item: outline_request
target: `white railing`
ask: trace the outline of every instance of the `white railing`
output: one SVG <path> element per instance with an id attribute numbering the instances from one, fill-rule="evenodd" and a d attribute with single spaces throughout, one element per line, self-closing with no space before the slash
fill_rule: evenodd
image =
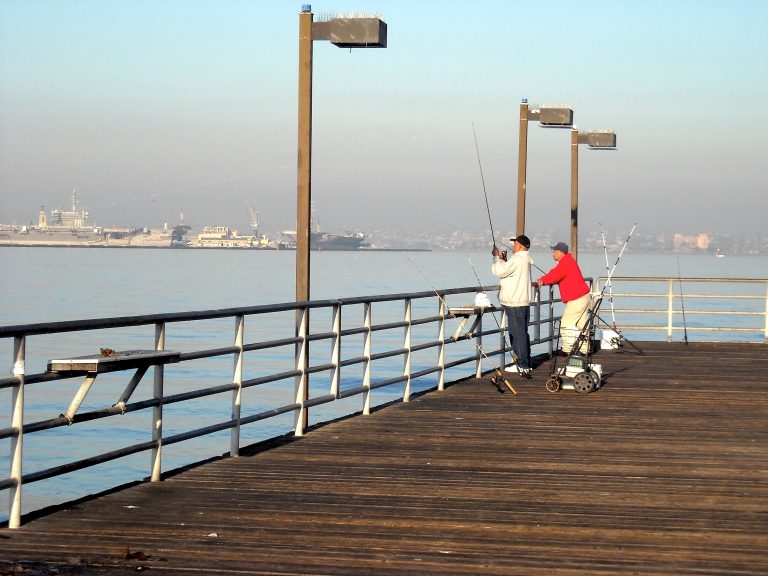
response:
<path id="1" fill-rule="evenodd" d="M 452 297 L 474 300 L 475 287 L 425 292 L 143 316 L 109 318 L 0 327 L 0 340 L 13 340 L 12 376 L 0 380 L 0 389 L 11 389 L 10 426 L 0 429 L 0 440 L 10 443 L 9 477 L 0 481 L 0 491 L 9 489 L 8 527 L 19 528 L 22 518 L 22 486 L 144 452 L 150 452 L 149 479 L 156 482 L 162 478 L 164 447 L 229 430 L 229 456 L 239 456 L 243 430 L 251 424 L 293 414 L 293 435 L 302 436 L 308 428 L 310 410 L 359 395 L 362 415 L 372 412 L 374 390 L 401 385 L 396 399 L 409 402 L 417 381 L 424 381 L 423 390 L 444 389 L 447 374 L 457 378 L 482 374 L 484 356 L 503 367 L 506 351 L 503 314 L 498 314 L 490 327 L 480 313 L 471 334 L 459 329 L 445 302 Z M 24 473 L 24 440 L 57 429 L 62 437 L 71 428 L 83 428 L 84 444 L 96 444 L 102 433 L 130 441 L 134 435 L 143 440 L 54 465 L 47 461 L 38 470 Z M 204 400 L 203 416 L 215 414 L 217 396 L 228 394 L 229 416 L 192 429 L 172 430 L 168 423 L 171 408 Z M 548 287 L 546 299 L 534 288 L 532 345 L 552 348 L 556 323 L 554 291 Z M 55 386 L 57 399 L 67 392 L 57 383 L 82 379 L 67 409 L 62 411 L 50 392 L 36 393 L 38 388 Z M 144 422 L 129 434 L 127 421 L 113 418 L 140 412 L 151 415 L 148 431 Z M 250 391 L 276 384 L 277 388 L 268 398 L 250 399 Z M 152 368 L 152 389 L 140 386 L 143 375 Z M 107 418 L 106 431 L 91 431 L 90 425 Z M 127 385 L 118 377 L 135 370 Z M 25 397 L 32 391 L 36 400 L 25 407 Z M 217 454 L 195 454 L 197 462 Z M 472 372 L 458 370 L 466 364 L 474 364 Z M 384 321 L 373 323 L 374 308 Z M 482 337 L 496 335 L 495 345 Z M 232 364 L 219 362 L 230 357 Z"/>
<path id="2" fill-rule="evenodd" d="M 615 317 L 619 317 L 618 326 L 623 332 L 665 332 L 668 341 L 682 334 L 702 338 L 709 334 L 739 334 L 739 339 L 746 340 L 753 338 L 768 343 L 768 279 L 733 278 L 659 277 L 611 277 L 611 287 L 606 287 L 606 278 L 602 277 L 597 279 L 597 288 L 605 290 L 601 318 L 607 324 L 613 323 Z M 613 298 L 613 313 L 608 308 L 611 293 Z"/>

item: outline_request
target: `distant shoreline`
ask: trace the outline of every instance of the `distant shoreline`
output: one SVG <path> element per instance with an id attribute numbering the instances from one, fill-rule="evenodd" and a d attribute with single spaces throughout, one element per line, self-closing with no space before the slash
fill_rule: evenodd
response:
<path id="1" fill-rule="evenodd" d="M 0 248 L 76 248 L 99 249 L 131 249 L 176 250 L 182 251 L 191 250 L 218 251 L 216 250 L 241 251 L 292 252 L 296 252 L 294 248 L 279 248 L 219 246 L 214 247 L 196 246 L 152 246 L 130 245 L 116 245 L 58 244 L 16 244 L 0 243 Z M 327 249 L 312 249 L 311 252 L 349 252 L 353 253 L 370 252 L 430 252 L 434 250 L 427 248 L 362 248 L 350 250 Z"/>
<path id="2" fill-rule="evenodd" d="M 114 245 L 92 244 L 46 244 L 32 243 L 28 244 L 8 243 L 0 243 L 0 248 L 57 248 L 118 249 L 187 250 L 218 251 L 216 250 L 237 251 L 295 252 L 295 248 L 250 247 L 222 246 L 168 246 L 146 245 Z M 436 253 L 447 252 L 490 252 L 491 247 L 484 248 L 466 247 L 448 249 L 432 248 L 368 248 L 364 247 L 350 250 L 326 249 L 312 249 L 311 252 L 343 252 L 360 253 L 383 252 L 432 252 Z M 714 253 L 706 250 L 694 251 L 690 250 L 680 251 L 651 247 L 634 246 L 629 248 L 633 254 L 676 255 L 695 255 L 716 257 Z M 737 256 L 766 256 L 768 251 L 736 251 L 732 252 L 722 252 L 720 257 Z M 604 251 L 590 248 L 580 248 L 579 254 L 600 254 Z"/>

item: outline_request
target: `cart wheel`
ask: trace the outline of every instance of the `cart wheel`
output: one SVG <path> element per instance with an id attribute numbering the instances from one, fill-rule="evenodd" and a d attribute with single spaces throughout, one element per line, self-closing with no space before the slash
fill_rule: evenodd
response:
<path id="1" fill-rule="evenodd" d="M 553 393 L 559 391 L 560 387 L 560 380 L 554 377 L 547 380 L 545 385 L 548 391 Z"/>
<path id="2" fill-rule="evenodd" d="M 601 387 L 601 378 L 599 374 L 595 371 L 590 369 L 589 374 L 592 378 L 595 384 L 595 388 L 593 389 L 597 389 Z"/>
<path id="3" fill-rule="evenodd" d="M 581 372 L 576 374 L 574 378 L 574 390 L 580 393 L 587 393 L 592 392 L 595 388 L 596 382 L 591 375 L 587 372 Z"/>

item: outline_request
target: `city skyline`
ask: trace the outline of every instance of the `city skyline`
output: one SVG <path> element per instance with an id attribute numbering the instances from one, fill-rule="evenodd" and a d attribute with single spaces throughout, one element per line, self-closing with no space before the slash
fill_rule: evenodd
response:
<path id="1" fill-rule="evenodd" d="M 768 185 L 761 161 L 768 146 L 768 110 L 756 105 L 767 97 L 768 6 L 755 0 L 622 4 L 599 1 L 571 2 L 427 2 L 361 1 L 351 4 L 334 1 L 312 3 L 316 21 L 329 12 L 377 13 L 388 23 L 388 48 L 350 52 L 322 42 L 314 45 L 313 200 L 321 227 L 330 230 L 410 229 L 417 227 L 488 229 L 476 151 L 480 156 L 491 210 L 497 229 L 514 226 L 517 170 L 518 105 L 523 97 L 533 104 L 563 104 L 572 107 L 578 129 L 612 129 L 619 135 L 617 151 L 580 153 L 580 229 L 585 233 L 601 225 L 620 231 L 637 222 L 647 231 L 759 234 L 768 205 Z M 292 228 L 295 220 L 298 17 L 302 3 L 189 1 L 5 0 L 0 9 L 0 223 L 33 221 L 41 204 L 48 209 L 68 205 L 71 188 L 78 187 L 81 203 L 101 225 L 154 226 L 176 222 L 181 211 L 190 224 L 247 226 L 246 201 L 254 205 L 268 230 Z M 569 229 L 569 131 L 531 127 L 529 135 L 527 229 Z"/>

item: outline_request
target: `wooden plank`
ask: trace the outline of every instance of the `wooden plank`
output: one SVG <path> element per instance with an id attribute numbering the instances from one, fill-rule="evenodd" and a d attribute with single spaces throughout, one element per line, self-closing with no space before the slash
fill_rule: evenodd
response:
<path id="1" fill-rule="evenodd" d="M 0 574 L 11 573 L 21 559 L 40 573 L 114 574 L 144 569 L 170 574 L 437 574 L 460 575 L 495 574 L 558 575 L 593 574 L 768 574 L 768 352 L 765 345 L 639 343 L 647 357 L 624 350 L 599 353 L 594 359 L 603 365 L 604 387 L 593 394 L 545 391 L 549 362 L 537 367 L 533 380 L 517 383 L 518 395 L 500 394 L 485 380 L 468 380 L 374 413 L 330 424 L 270 449 L 244 449 L 241 457 L 204 464 L 155 484 L 146 483 L 79 503 L 25 524 L 21 531 L 0 530 Z"/>
<path id="2" fill-rule="evenodd" d="M 179 362 L 181 353 L 177 351 L 139 350 L 117 351 L 105 349 L 102 353 L 64 359 L 53 359 L 48 362 L 47 368 L 48 372 L 88 372 L 99 373 L 130 369 L 139 367 L 166 364 Z"/>

